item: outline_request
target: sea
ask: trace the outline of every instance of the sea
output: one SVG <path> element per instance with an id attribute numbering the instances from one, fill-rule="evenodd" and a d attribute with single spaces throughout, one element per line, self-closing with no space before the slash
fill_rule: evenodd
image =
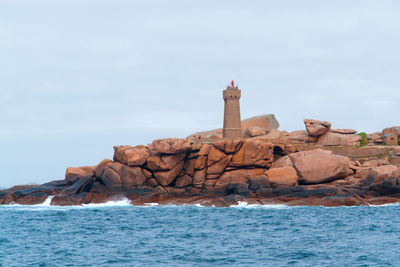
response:
<path id="1" fill-rule="evenodd" d="M 127 200 L 110 202 L 103 204 L 66 207 L 58 207 L 50 206 L 50 198 L 42 204 L 33 206 L 9 205 L 0 207 L 0 266 L 219 266 L 400 266 L 400 206 L 396 204 L 378 206 L 356 207 L 291 207 L 283 205 L 249 205 L 243 202 L 231 207 L 218 207 L 160 205 L 150 203 L 145 206 L 131 206 Z"/>

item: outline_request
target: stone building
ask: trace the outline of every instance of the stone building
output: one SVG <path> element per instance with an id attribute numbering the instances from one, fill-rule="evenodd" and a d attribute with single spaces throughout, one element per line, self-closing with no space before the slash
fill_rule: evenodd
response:
<path id="1" fill-rule="evenodd" d="M 388 133 L 383 136 L 384 143 L 387 145 L 398 145 L 398 136 L 392 133 Z"/>
<path id="2" fill-rule="evenodd" d="M 239 100 L 241 96 L 241 90 L 234 86 L 233 80 L 230 87 L 229 85 L 226 90 L 223 91 L 223 98 L 225 103 L 224 110 L 223 136 L 223 138 L 232 138 L 230 139 L 238 138 L 242 138 L 241 118 L 240 113 L 240 105 Z"/>

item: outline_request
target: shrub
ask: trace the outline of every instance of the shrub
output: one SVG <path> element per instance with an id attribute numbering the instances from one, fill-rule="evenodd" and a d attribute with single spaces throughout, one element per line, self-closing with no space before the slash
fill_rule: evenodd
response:
<path id="1" fill-rule="evenodd" d="M 360 141 L 360 146 L 364 146 L 368 144 L 368 140 L 367 135 L 365 132 L 362 132 L 357 134 L 357 135 L 361 136 L 362 139 Z"/>

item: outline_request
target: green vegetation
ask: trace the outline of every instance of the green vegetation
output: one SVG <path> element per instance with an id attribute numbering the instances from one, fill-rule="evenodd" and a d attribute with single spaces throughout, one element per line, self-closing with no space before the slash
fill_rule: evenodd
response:
<path id="1" fill-rule="evenodd" d="M 368 144 L 367 134 L 365 132 L 361 132 L 361 133 L 356 134 L 360 136 L 361 136 L 362 139 L 360 141 L 360 146 L 364 146 Z"/>

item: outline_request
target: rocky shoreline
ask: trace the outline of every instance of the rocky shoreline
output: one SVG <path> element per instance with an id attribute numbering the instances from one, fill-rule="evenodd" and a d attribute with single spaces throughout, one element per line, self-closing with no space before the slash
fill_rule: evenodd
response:
<path id="1" fill-rule="evenodd" d="M 400 198 L 400 148 L 397 143 L 389 144 L 388 136 L 394 135 L 398 138 L 399 127 L 386 128 L 382 133 L 366 135 L 355 135 L 356 131 L 347 129 L 330 130 L 330 123 L 312 120 L 305 120 L 306 130 L 289 133 L 277 130 L 279 125 L 273 116 L 268 115 L 246 120 L 243 139 L 222 139 L 217 130 L 194 134 L 185 139 L 170 138 L 157 140 L 146 146 L 115 146 L 113 160 L 105 159 L 95 166 L 73 167 L 67 168 L 65 178 L 40 185 L 17 186 L 0 191 L 0 205 L 14 204 L 31 205 L 43 203 L 49 196 L 53 196 L 50 204 L 60 206 L 99 203 L 126 198 L 134 205 L 144 205 L 148 203 L 171 204 L 200 204 L 206 206 L 224 207 L 244 202 L 251 204 L 273 204 L 325 206 L 376 205 L 399 202 Z"/>

